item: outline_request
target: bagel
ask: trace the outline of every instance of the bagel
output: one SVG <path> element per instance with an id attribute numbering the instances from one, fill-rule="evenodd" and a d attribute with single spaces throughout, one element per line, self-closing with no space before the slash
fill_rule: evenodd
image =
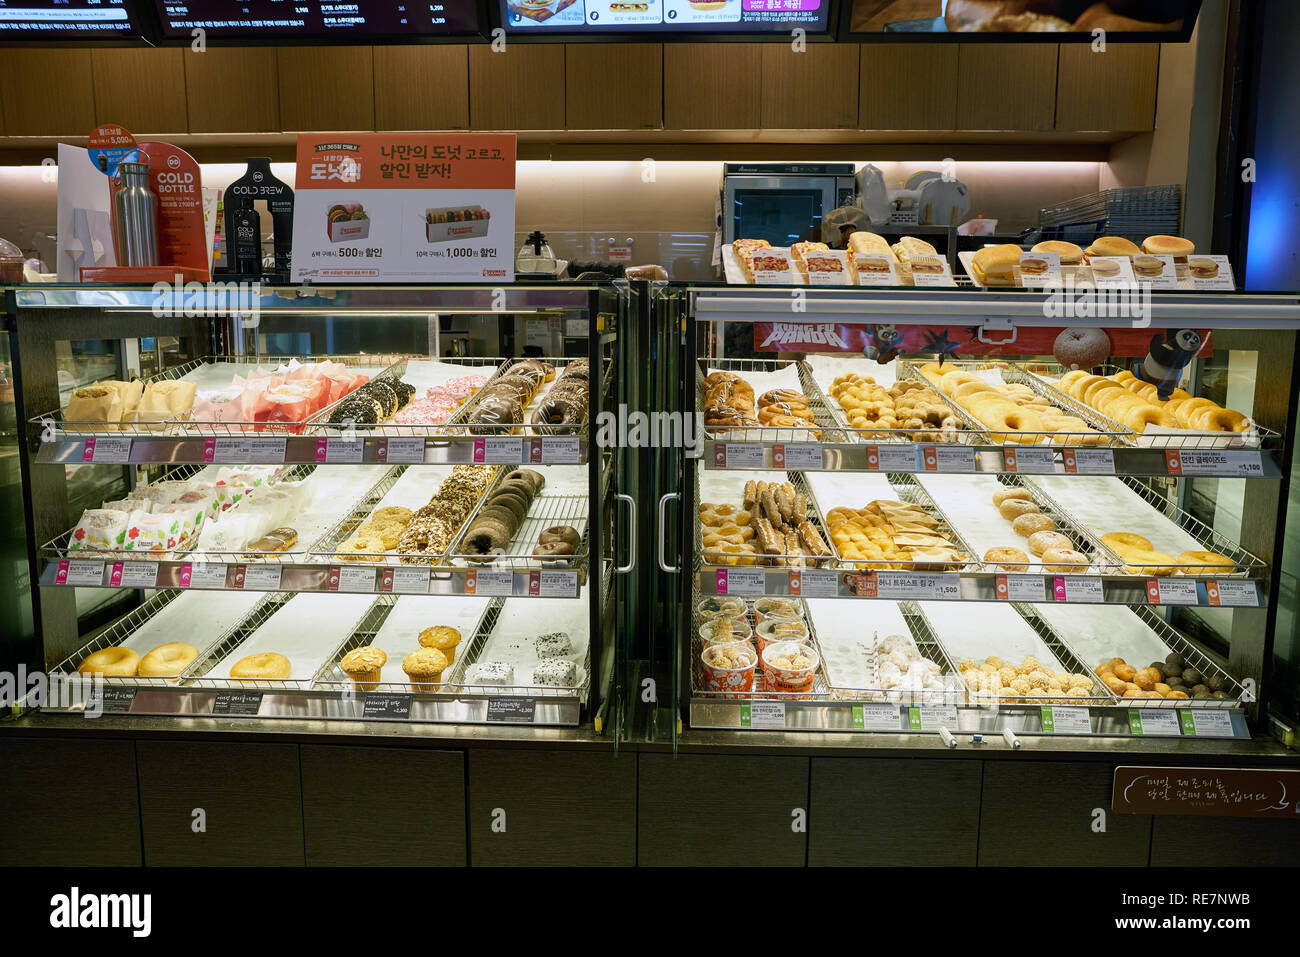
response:
<path id="1" fill-rule="evenodd" d="M 291 664 L 288 658 L 280 654 L 268 652 L 247 656 L 238 660 L 230 669 L 230 677 L 238 679 L 271 680 L 288 678 L 291 670 Z"/>
<path id="2" fill-rule="evenodd" d="M 1016 534 L 1026 538 L 1038 532 L 1055 530 L 1055 523 L 1051 518 L 1040 513 L 1030 513 L 1019 516 L 1012 521 L 1012 527 Z"/>
<path id="3" fill-rule="evenodd" d="M 1087 568 L 1089 564 L 1088 559 L 1081 553 L 1072 549 L 1053 548 L 1045 551 L 1041 557 L 1045 570 L 1053 572 L 1076 573 Z"/>
<path id="4" fill-rule="evenodd" d="M 1120 554 L 1125 563 L 1123 569 L 1124 573 L 1134 575 L 1152 575 L 1159 576 L 1172 574 L 1176 558 L 1157 551 L 1144 549 L 1132 549 Z"/>
<path id="5" fill-rule="evenodd" d="M 1055 531 L 1048 530 L 1037 532 L 1028 536 L 1027 546 L 1032 554 L 1041 557 L 1047 550 L 1073 550 L 1073 543 L 1067 536 Z"/>
<path id="6" fill-rule="evenodd" d="M 1029 489 L 1022 487 L 1010 487 L 1000 489 L 993 494 L 992 501 L 995 506 L 999 506 L 1008 500 L 1032 500 L 1032 494 Z"/>
<path id="7" fill-rule="evenodd" d="M 1201 574 L 1206 574 L 1216 569 L 1232 570 L 1236 568 L 1236 562 L 1226 556 L 1213 552 L 1192 550 L 1181 553 L 1175 558 L 1174 562 L 1184 573 Z"/>
<path id="8" fill-rule="evenodd" d="M 1002 502 L 998 507 L 999 515 L 1010 522 L 1023 515 L 1037 513 L 1041 510 L 1036 503 L 1022 499 L 1013 499 Z"/>
<path id="9" fill-rule="evenodd" d="M 1132 533 L 1114 532 L 1101 535 L 1101 542 L 1118 554 L 1120 550 L 1151 550 L 1155 547 L 1149 540 L 1142 536 Z"/>
<path id="10" fill-rule="evenodd" d="M 193 646 L 183 642 L 171 642 L 153 649 L 142 658 L 138 667 L 138 675 L 146 677 L 174 677 L 179 675 L 198 657 L 199 651 Z"/>
<path id="11" fill-rule="evenodd" d="M 136 652 L 121 646 L 115 646 L 100 650 L 86 657 L 79 666 L 77 670 L 79 674 L 89 675 L 98 674 L 108 677 L 127 677 L 136 675 L 142 657 Z"/>
<path id="12" fill-rule="evenodd" d="M 1029 556 L 1022 550 L 1010 547 L 996 547 L 988 550 L 985 554 L 983 560 L 987 564 L 993 565 L 1005 571 L 1019 572 L 1027 570 L 1030 560 Z"/>

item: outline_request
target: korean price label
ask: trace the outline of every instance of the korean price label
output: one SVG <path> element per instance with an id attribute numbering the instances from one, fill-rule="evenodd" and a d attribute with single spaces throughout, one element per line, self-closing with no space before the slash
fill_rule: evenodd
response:
<path id="1" fill-rule="evenodd" d="M 384 568 L 382 575 L 381 590 L 386 593 L 401 594 L 429 594 L 431 574 L 429 568 L 407 567 Z"/>
<path id="2" fill-rule="evenodd" d="M 1051 448 L 1022 447 L 1006 446 L 1004 450 L 1004 464 L 1007 472 L 1022 474 L 1053 474 L 1055 470 L 1055 451 Z"/>
<path id="3" fill-rule="evenodd" d="M 1048 600 L 1045 579 L 1038 575 L 999 574 L 995 578 L 995 592 L 998 600 L 1020 602 L 1044 602 Z"/>
<path id="4" fill-rule="evenodd" d="M 142 588 L 155 588 L 160 567 L 158 563 L 150 562 L 114 562 L 111 567 L 109 583 L 111 587 Z"/>
<path id="5" fill-rule="evenodd" d="M 889 472 L 913 472 L 917 471 L 918 449 L 916 445 L 873 445 L 866 448 L 868 469 Z"/>
<path id="6" fill-rule="evenodd" d="M 821 470 L 824 466 L 823 448 L 815 444 L 778 444 L 773 446 L 773 467 L 794 470 Z"/>
<path id="7" fill-rule="evenodd" d="M 1188 709 L 1177 709 L 1183 735 L 1201 737 L 1234 737 L 1230 711 L 1217 709 Z"/>
<path id="8" fill-rule="evenodd" d="M 576 571 L 547 570 L 529 572 L 529 595 L 534 597 L 555 598 L 571 598 L 578 596 L 578 579 Z"/>
<path id="9" fill-rule="evenodd" d="M 102 582 L 105 563 L 102 561 L 73 560 L 60 560 L 56 570 L 55 585 L 64 585 L 99 586 Z"/>
<path id="10" fill-rule="evenodd" d="M 1198 475 L 1234 477 L 1263 477 L 1262 453 L 1255 451 L 1225 450 L 1167 450 L 1165 454 L 1168 474 L 1193 476 Z"/>
<path id="11" fill-rule="evenodd" d="M 816 569 L 804 569 L 797 571 L 790 571 L 789 576 L 789 589 L 791 595 L 811 598 L 816 597 L 836 597 L 838 590 L 838 573 L 831 571 Z"/>
<path id="12" fill-rule="evenodd" d="M 1259 607 L 1259 599 L 1256 584 L 1248 580 L 1216 580 L 1207 582 L 1207 601 L 1210 606 L 1233 607 Z"/>
<path id="13" fill-rule="evenodd" d="M 929 445 L 921 447 L 924 471 L 948 473 L 973 473 L 977 471 L 974 448 L 959 446 L 934 446 Z"/>
<path id="14" fill-rule="evenodd" d="M 732 469 L 761 469 L 764 465 L 764 447 L 760 444 L 719 443 L 715 457 L 715 464 L 720 463 L 717 467 Z"/>
<path id="15" fill-rule="evenodd" d="M 465 594 L 485 596 L 509 596 L 513 594 L 514 576 L 513 572 L 506 570 L 471 569 L 465 573 Z"/>
<path id="16" fill-rule="evenodd" d="M 1181 732 L 1179 719 L 1174 710 L 1140 709 L 1129 709 L 1129 725 L 1131 734 L 1139 736 L 1180 736 Z"/>
<path id="17" fill-rule="evenodd" d="M 222 589 L 226 588 L 227 566 L 221 563 L 197 562 L 182 564 L 178 582 L 179 587 L 186 587 L 198 589 Z"/>
<path id="18" fill-rule="evenodd" d="M 1083 707 L 1050 706 L 1040 708 L 1042 732 L 1046 734 L 1091 734 L 1091 728 L 1089 710 Z"/>
<path id="19" fill-rule="evenodd" d="M 330 572 L 328 590 L 334 591 L 359 593 L 374 592 L 376 587 L 376 570 L 372 568 L 361 568 L 349 566 L 332 566 Z"/>
<path id="20" fill-rule="evenodd" d="M 1199 601 L 1197 583 L 1194 579 L 1182 578 L 1162 578 L 1147 580 L 1147 589 L 1148 599 L 1151 604 L 1164 605 L 1198 605 Z"/>
<path id="21" fill-rule="evenodd" d="M 520 464 L 524 461 L 523 439 L 514 437 L 479 437 L 474 439 L 473 461 L 477 464 Z"/>
<path id="22" fill-rule="evenodd" d="M 1060 602 L 1099 603 L 1104 602 L 1103 587 L 1101 579 L 1070 575 L 1053 578 L 1053 600 Z"/>
<path id="23" fill-rule="evenodd" d="M 717 569 L 715 593 L 722 595 L 756 595 L 760 596 L 765 594 L 765 574 L 762 568 L 750 568 L 730 567 Z"/>
<path id="24" fill-rule="evenodd" d="M 1114 452 L 1109 449 L 1066 448 L 1063 453 L 1063 461 L 1066 474 L 1090 474 L 1115 475 Z"/>
<path id="25" fill-rule="evenodd" d="M 878 596 L 882 598 L 923 600 L 957 600 L 960 596 L 960 576 L 953 574 L 920 574 L 901 572 L 880 571 L 876 573 Z"/>
<path id="26" fill-rule="evenodd" d="M 865 703 L 852 705 L 853 726 L 855 730 L 874 731 L 896 731 L 901 730 L 900 705 L 891 703 Z"/>
<path id="27" fill-rule="evenodd" d="M 422 464 L 425 460 L 425 441 L 423 437 L 391 437 L 384 439 L 379 439 L 376 446 L 376 459 L 382 463 L 393 464 Z"/>
<path id="28" fill-rule="evenodd" d="M 949 705 L 913 705 L 907 706 L 908 726 L 909 730 L 916 731 L 936 731 L 941 727 L 945 727 L 951 730 L 957 728 L 957 710 L 955 706 Z"/>
<path id="29" fill-rule="evenodd" d="M 779 701 L 756 701 L 741 704 L 740 723 L 742 728 L 750 728 L 785 729 L 786 703 Z"/>
<path id="30" fill-rule="evenodd" d="M 285 438 L 224 437 L 205 437 L 202 457 L 204 462 L 220 464 L 282 464 L 285 457 Z"/>
<path id="31" fill-rule="evenodd" d="M 315 459 L 318 464 L 361 463 L 363 459 L 364 445 L 364 439 L 358 438 L 327 438 L 323 437 L 317 439 L 317 445 Z"/>
<path id="32" fill-rule="evenodd" d="M 530 461 L 535 464 L 579 464 L 581 460 L 581 446 L 579 436 L 547 436 L 530 439 Z"/>
<path id="33" fill-rule="evenodd" d="M 85 438 L 83 446 L 82 463 L 107 464 L 129 464 L 132 445 L 132 439 L 128 438 L 96 436 Z"/>
<path id="34" fill-rule="evenodd" d="M 283 567 L 277 564 L 248 564 L 239 568 L 242 573 L 242 583 L 238 586 L 248 590 L 277 591 L 280 587 Z"/>

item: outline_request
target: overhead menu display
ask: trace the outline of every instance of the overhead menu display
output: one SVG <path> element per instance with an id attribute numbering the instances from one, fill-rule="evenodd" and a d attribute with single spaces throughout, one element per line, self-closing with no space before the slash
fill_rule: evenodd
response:
<path id="1" fill-rule="evenodd" d="M 140 30 L 124 0 L 0 0 L 0 40 L 21 39 L 107 39 L 139 36 Z"/>
<path id="2" fill-rule="evenodd" d="M 799 27 L 811 34 L 827 32 L 830 0 L 641 0 L 634 2 L 619 0 L 499 0 L 503 23 L 508 31 L 528 32 L 549 31 L 582 34 L 600 32 L 636 32 L 761 33 L 783 32 Z"/>
<path id="3" fill-rule="evenodd" d="M 165 39 L 189 38 L 192 30 L 201 29 L 214 36 L 232 38 L 333 38 L 463 36 L 480 33 L 477 5 L 459 0 L 371 0 L 364 2 L 331 2 L 324 0 L 155 0 Z"/>

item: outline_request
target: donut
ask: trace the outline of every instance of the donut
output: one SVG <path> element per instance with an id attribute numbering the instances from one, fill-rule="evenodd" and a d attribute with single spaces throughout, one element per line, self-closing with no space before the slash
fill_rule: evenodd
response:
<path id="1" fill-rule="evenodd" d="M 291 666 L 289 659 L 279 653 L 259 653 L 241 658 L 230 668 L 230 677 L 242 679 L 282 679 L 289 677 Z"/>
<path id="2" fill-rule="evenodd" d="M 999 506 L 1008 500 L 1032 500 L 1032 494 L 1028 488 L 1018 487 L 1013 487 L 1001 488 L 993 494 L 992 501 L 995 506 Z"/>
<path id="3" fill-rule="evenodd" d="M 1025 571 L 1028 567 L 1031 558 L 1022 550 L 1010 547 L 996 547 L 988 550 L 982 560 L 987 564 L 994 565 L 1005 571 Z"/>
<path id="4" fill-rule="evenodd" d="M 716 511 L 717 506 L 702 505 L 699 517 L 700 523 L 707 527 L 717 527 L 728 523 L 727 519 Z"/>
<path id="5" fill-rule="evenodd" d="M 505 522 L 490 516 L 485 517 L 481 514 L 473 523 L 466 533 L 463 545 L 467 554 L 478 555 L 490 555 L 503 553 L 510 540 L 511 532 Z"/>
<path id="6" fill-rule="evenodd" d="M 1047 571 L 1069 573 L 1074 573 L 1086 569 L 1089 563 L 1087 558 L 1081 553 L 1072 549 L 1053 548 L 1045 551 L 1041 557 L 1044 567 Z"/>
<path id="7" fill-rule="evenodd" d="M 1247 430 L 1249 422 L 1246 416 L 1232 409 L 1215 407 L 1202 409 L 1191 416 L 1192 427 L 1199 430 L 1210 431 L 1237 432 L 1243 432 Z"/>
<path id="8" fill-rule="evenodd" d="M 565 543 L 575 549 L 581 541 L 581 537 L 577 530 L 571 526 L 564 525 L 549 527 L 539 535 L 539 544 Z"/>
<path id="9" fill-rule="evenodd" d="M 1124 562 L 1123 573 L 1133 575 L 1169 575 L 1173 573 L 1173 565 L 1177 563 L 1175 558 L 1157 551 L 1144 549 L 1132 549 L 1119 553 Z"/>
<path id="10" fill-rule="evenodd" d="M 998 510 L 1002 518 L 1011 521 L 1022 515 L 1038 513 L 1040 510 L 1038 505 L 1034 502 L 1021 499 L 1013 499 L 1002 502 Z"/>
<path id="11" fill-rule="evenodd" d="M 567 542 L 558 540 L 538 544 L 533 551 L 533 556 L 544 557 L 566 556 L 574 554 L 574 546 Z"/>
<path id="12" fill-rule="evenodd" d="M 192 645 L 182 642 L 171 642 L 153 649 L 142 658 L 138 667 L 138 675 L 148 677 L 176 677 L 198 657 L 198 650 Z"/>
<path id="13" fill-rule="evenodd" d="M 1091 368 L 1102 364 L 1111 355 L 1111 343 L 1105 331 L 1094 327 L 1074 327 L 1063 330 L 1056 338 L 1053 345 L 1053 356 L 1066 368 L 1077 370 Z"/>
<path id="14" fill-rule="evenodd" d="M 1038 532 L 1055 530 L 1055 523 L 1051 518 L 1040 513 L 1030 513 L 1019 516 L 1012 521 L 1012 529 L 1019 535 L 1026 538 Z"/>
<path id="15" fill-rule="evenodd" d="M 1149 540 L 1142 536 L 1133 533 L 1116 532 L 1103 534 L 1100 539 L 1103 544 L 1118 552 L 1122 550 L 1151 550 L 1155 547 Z"/>
<path id="16" fill-rule="evenodd" d="M 1178 427 L 1188 429 L 1193 428 L 1191 421 L 1192 415 L 1203 408 L 1216 408 L 1215 404 L 1210 400 L 1202 398 L 1192 398 L 1182 402 L 1177 408 L 1175 415 Z"/>
<path id="17" fill-rule="evenodd" d="M 1213 569 L 1234 569 L 1237 563 L 1222 554 L 1206 551 L 1191 550 L 1179 554 L 1175 559 L 1175 564 L 1181 567 L 1184 572 L 1190 571 L 1194 574 L 1204 574 Z"/>
<path id="18" fill-rule="evenodd" d="M 88 675 L 98 674 L 110 677 L 123 677 L 136 675 L 141 659 L 139 654 L 129 649 L 119 646 L 105 648 L 86 657 L 78 667 L 78 673 Z"/>
<path id="19" fill-rule="evenodd" d="M 1061 550 L 1073 550 L 1073 543 L 1067 536 L 1055 531 L 1040 531 L 1029 536 L 1027 540 L 1027 546 L 1032 554 L 1036 556 L 1042 556 L 1046 551 L 1054 549 Z"/>
<path id="20" fill-rule="evenodd" d="M 985 392 L 996 392 L 988 383 L 981 381 L 963 383 L 954 390 L 953 397 L 962 403 L 971 396 L 978 393 Z"/>
<path id="21" fill-rule="evenodd" d="M 1119 421 L 1126 426 L 1136 432 L 1143 433 L 1148 425 L 1162 425 L 1164 420 L 1163 410 L 1153 404 L 1146 404 L 1129 408 Z"/>
<path id="22" fill-rule="evenodd" d="M 1009 400 L 979 402 L 976 415 L 991 433 L 1002 433 L 1003 441 L 1018 443 L 1033 443 L 1045 430 L 1042 419 L 1035 411 L 1018 406 Z"/>

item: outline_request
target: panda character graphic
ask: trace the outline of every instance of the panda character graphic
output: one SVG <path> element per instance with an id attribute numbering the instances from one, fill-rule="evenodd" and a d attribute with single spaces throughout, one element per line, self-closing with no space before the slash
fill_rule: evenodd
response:
<path id="1" fill-rule="evenodd" d="M 887 364 L 895 359 L 902 350 L 904 336 L 902 331 L 895 325 L 869 325 L 866 332 L 867 343 L 863 350 L 864 355 L 869 359 L 873 359 L 881 364 Z"/>
<path id="2" fill-rule="evenodd" d="M 1158 333 L 1152 338 L 1149 354 L 1143 359 L 1135 362 L 1131 369 L 1137 379 L 1156 385 L 1158 398 L 1162 401 L 1168 401 L 1180 379 L 1182 371 L 1195 356 L 1203 344 L 1202 338 L 1196 330 L 1184 329 L 1176 331 L 1168 330 L 1163 337 Z"/>

